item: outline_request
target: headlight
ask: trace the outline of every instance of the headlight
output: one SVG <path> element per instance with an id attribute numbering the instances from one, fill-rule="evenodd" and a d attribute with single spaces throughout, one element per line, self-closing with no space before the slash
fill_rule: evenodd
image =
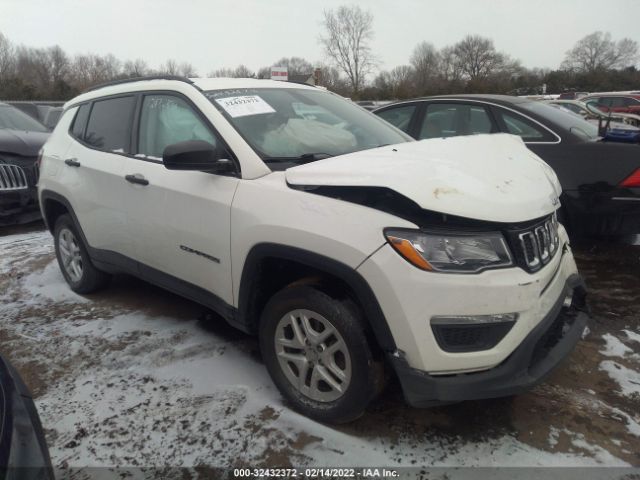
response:
<path id="1" fill-rule="evenodd" d="M 442 272 L 465 273 L 473 273 L 488 269 L 507 267 L 513 265 L 512 257 L 502 234 L 497 232 L 483 233 L 427 233 L 417 230 L 385 229 L 385 236 L 392 247 L 404 258 L 415 266 L 424 270 Z"/>

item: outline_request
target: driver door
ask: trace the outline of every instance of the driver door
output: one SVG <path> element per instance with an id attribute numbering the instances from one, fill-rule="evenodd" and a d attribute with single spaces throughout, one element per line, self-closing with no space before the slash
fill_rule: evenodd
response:
<path id="1" fill-rule="evenodd" d="M 128 179 L 136 179 L 127 184 L 128 225 L 135 244 L 136 258 L 141 264 L 141 274 L 155 278 L 157 283 L 173 290 L 176 284 L 185 287 L 182 281 L 213 293 L 228 304 L 232 304 L 230 241 L 230 213 L 232 200 L 239 180 L 233 176 L 196 171 L 178 171 L 166 169 L 162 162 L 162 153 L 167 145 L 188 140 L 203 140 L 215 145 L 221 141 L 204 116 L 185 98 L 176 94 L 148 94 L 142 96 L 134 158 L 128 157 L 124 170 Z"/>

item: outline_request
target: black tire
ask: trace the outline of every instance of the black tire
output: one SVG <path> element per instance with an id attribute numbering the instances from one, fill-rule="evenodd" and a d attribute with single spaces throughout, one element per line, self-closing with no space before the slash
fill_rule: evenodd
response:
<path id="1" fill-rule="evenodd" d="M 111 275 L 96 268 L 92 263 L 82 239 L 71 218 L 68 214 L 63 214 L 56 220 L 54 230 L 54 242 L 56 255 L 60 269 L 65 279 L 72 290 L 77 293 L 82 294 L 87 294 L 95 292 L 105 287 L 111 279 Z M 74 239 L 79 250 L 79 254 L 81 261 L 81 275 L 76 279 L 73 278 L 65 266 L 60 246 L 61 242 L 61 234 L 64 232 L 70 232 Z"/>
<path id="2" fill-rule="evenodd" d="M 321 422 L 336 424 L 348 422 L 360 417 L 373 399 L 379 392 L 383 383 L 383 374 L 382 363 L 375 360 L 369 344 L 359 309 L 349 300 L 337 300 L 311 286 L 301 285 L 294 285 L 281 290 L 270 299 L 262 312 L 260 327 L 260 346 L 263 359 L 273 381 L 281 393 L 294 409 L 311 418 Z M 279 324 L 285 315 L 296 310 L 308 310 L 318 314 L 328 321 L 341 337 L 341 345 L 346 346 L 350 360 L 350 380 L 343 385 L 344 389 L 339 398 L 329 401 L 318 401 L 306 395 L 288 379 L 278 358 L 276 347 L 276 334 Z M 321 360 L 315 359 L 316 363 L 327 371 Z M 328 337 L 333 338 L 338 342 L 338 336 Z"/>

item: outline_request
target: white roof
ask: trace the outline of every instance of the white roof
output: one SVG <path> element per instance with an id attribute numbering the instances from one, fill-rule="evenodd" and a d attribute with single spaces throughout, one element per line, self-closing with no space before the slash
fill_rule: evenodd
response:
<path id="1" fill-rule="evenodd" d="M 180 91 L 186 87 L 193 88 L 183 81 L 172 79 L 159 79 L 145 79 L 120 83 L 101 87 L 82 94 L 67 102 L 64 106 L 66 108 L 70 105 L 89 100 L 109 95 L 114 95 L 123 93 L 156 89 L 175 89 Z M 309 85 L 296 83 L 263 79 L 243 78 L 189 78 L 196 87 L 206 91 L 213 90 L 235 88 L 281 88 L 314 89 L 315 87 Z"/>

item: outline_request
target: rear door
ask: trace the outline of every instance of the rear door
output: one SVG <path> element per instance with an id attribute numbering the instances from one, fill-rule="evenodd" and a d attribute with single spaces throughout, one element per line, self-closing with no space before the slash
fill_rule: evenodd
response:
<path id="1" fill-rule="evenodd" d="M 127 159 L 121 181 L 125 191 L 129 227 L 135 242 L 135 257 L 140 263 L 142 275 L 154 277 L 157 283 L 171 289 L 176 290 L 176 279 L 208 291 L 228 304 L 232 304 L 230 244 L 230 214 L 232 201 L 239 179 L 232 175 L 220 175 L 199 171 L 167 171 L 162 162 L 162 155 L 166 146 L 186 140 L 203 140 L 215 145 L 223 142 L 204 116 L 187 98 L 171 92 L 141 94 L 136 124 L 133 155 Z M 184 284 L 178 284 L 177 288 L 185 295 Z"/>
<path id="2" fill-rule="evenodd" d="M 424 108 L 421 112 L 421 116 L 412 135 L 417 139 L 439 138 L 468 135 L 496 133 L 498 128 L 488 107 L 480 103 L 449 101 L 427 102 Z"/>
<path id="3" fill-rule="evenodd" d="M 135 103 L 135 96 L 126 95 L 88 102 L 80 106 L 69 133 L 75 140 L 65 154 L 62 166 L 62 181 L 72 193 L 69 199 L 89 244 L 93 248 L 112 251 L 125 255 L 133 255 L 132 242 L 126 228 L 125 205 L 123 199 L 124 187 L 122 175 L 126 152 L 130 146 L 130 135 Z"/>

